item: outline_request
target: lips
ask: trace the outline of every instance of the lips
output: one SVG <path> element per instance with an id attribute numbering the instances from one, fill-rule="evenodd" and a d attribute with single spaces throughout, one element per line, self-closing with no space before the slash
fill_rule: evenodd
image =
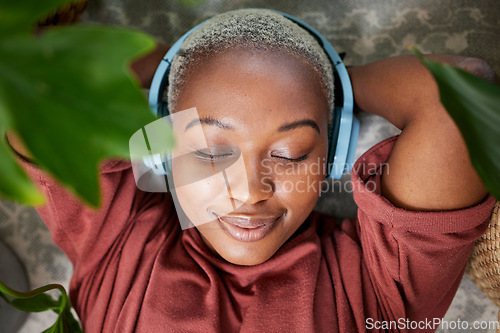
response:
<path id="1" fill-rule="evenodd" d="M 245 242 L 252 242 L 260 240 L 267 236 L 283 215 L 273 216 L 235 216 L 227 215 L 225 216 L 217 216 L 220 224 L 222 228 L 228 235 L 237 240 Z"/>

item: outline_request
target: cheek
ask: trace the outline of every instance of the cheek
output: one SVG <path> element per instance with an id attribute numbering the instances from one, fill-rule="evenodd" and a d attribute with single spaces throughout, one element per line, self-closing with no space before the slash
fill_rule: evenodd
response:
<path id="1" fill-rule="evenodd" d="M 172 165 L 173 173 L 174 187 L 179 203 L 190 222 L 197 226 L 211 221 L 215 218 L 211 213 L 209 208 L 215 201 L 220 200 L 225 197 L 226 188 L 220 178 L 221 174 L 210 175 L 203 177 L 196 177 L 197 174 L 191 168 L 183 166 L 183 163 L 178 163 L 174 162 Z"/>
<path id="2" fill-rule="evenodd" d="M 208 186 L 206 180 L 191 184 L 179 187 L 175 187 L 177 198 L 185 214 L 194 225 L 200 225 L 214 219 L 213 218 L 207 209 L 209 203 L 212 187 Z"/>
<path id="3" fill-rule="evenodd" d="M 174 155 L 172 166 L 174 185 L 175 190 L 180 204 L 185 213 L 192 223 L 197 226 L 212 221 L 216 218 L 214 214 L 225 215 L 232 212 L 243 204 L 245 200 L 233 200 L 232 197 L 236 194 L 239 199 L 245 199 L 248 195 L 248 181 L 246 175 L 244 163 L 241 157 L 235 162 L 214 167 L 209 163 L 200 163 L 192 159 L 184 158 L 176 158 Z"/>
<path id="4" fill-rule="evenodd" d="M 275 194 L 279 199 L 283 203 L 287 206 L 287 213 L 291 226 L 289 227 L 298 228 L 311 212 L 317 202 L 325 176 L 324 165 L 319 158 L 317 162 L 304 164 L 299 167 L 281 172 L 276 169 L 275 180 Z"/>
<path id="5" fill-rule="evenodd" d="M 305 199 L 314 200 L 318 197 L 320 192 L 322 183 L 324 181 L 327 172 L 325 162 L 325 157 L 321 154 L 315 154 L 303 163 L 295 164 L 291 164 L 287 166 L 282 166 L 276 165 L 273 170 L 277 195 L 278 194 L 287 197 L 289 201 L 301 202 Z"/>

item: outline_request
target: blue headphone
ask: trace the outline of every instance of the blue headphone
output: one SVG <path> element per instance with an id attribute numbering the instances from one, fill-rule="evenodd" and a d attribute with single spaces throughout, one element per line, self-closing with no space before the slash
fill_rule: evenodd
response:
<path id="1" fill-rule="evenodd" d="M 354 101 L 352 87 L 346 68 L 341 58 L 330 43 L 318 32 L 313 28 L 304 22 L 286 13 L 275 11 L 294 22 L 307 31 L 314 37 L 323 48 L 335 68 L 334 74 L 336 83 L 335 93 L 335 103 L 332 122 L 329 127 L 328 136 L 328 143 L 329 141 L 327 160 L 328 164 L 328 174 L 330 178 L 338 179 L 345 173 L 349 172 L 352 168 L 359 131 L 359 121 L 353 114 Z M 150 89 L 149 98 L 149 104 L 154 114 L 160 117 L 168 116 L 169 114 L 167 102 L 163 98 L 163 93 L 168 84 L 168 79 L 171 63 L 174 57 L 187 37 L 195 30 L 206 22 L 202 22 L 183 35 L 168 51 L 159 65 L 154 75 Z M 153 159 L 154 166 L 150 166 L 155 170 L 162 170 L 163 175 L 168 173 L 163 162 L 159 159 Z M 337 87 L 339 82 L 341 87 Z"/>

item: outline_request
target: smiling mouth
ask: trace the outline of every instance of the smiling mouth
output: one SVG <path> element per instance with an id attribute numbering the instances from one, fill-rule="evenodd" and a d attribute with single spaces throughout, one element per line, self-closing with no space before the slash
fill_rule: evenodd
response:
<path id="1" fill-rule="evenodd" d="M 248 242 L 252 242 L 260 240 L 267 236 L 283 215 L 267 217 L 243 216 L 217 216 L 220 225 L 225 232 L 231 237 L 239 241 Z"/>

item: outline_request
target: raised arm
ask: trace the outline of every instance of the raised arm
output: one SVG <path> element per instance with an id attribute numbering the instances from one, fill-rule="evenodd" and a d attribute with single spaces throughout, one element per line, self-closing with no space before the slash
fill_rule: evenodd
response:
<path id="1" fill-rule="evenodd" d="M 458 209 L 473 205 L 482 200 L 487 193 L 472 165 L 465 144 L 457 127 L 440 102 L 437 86 L 427 69 L 413 56 L 401 56 L 386 59 L 362 66 L 350 68 L 350 73 L 356 102 L 362 110 L 382 116 L 402 130 L 389 159 L 382 178 L 382 194 L 397 206 L 408 209 L 425 211 Z M 482 60 L 456 56 L 434 55 L 427 58 L 437 61 L 444 62 L 459 67 L 483 78 L 494 80 L 495 76 L 492 69 Z"/>

